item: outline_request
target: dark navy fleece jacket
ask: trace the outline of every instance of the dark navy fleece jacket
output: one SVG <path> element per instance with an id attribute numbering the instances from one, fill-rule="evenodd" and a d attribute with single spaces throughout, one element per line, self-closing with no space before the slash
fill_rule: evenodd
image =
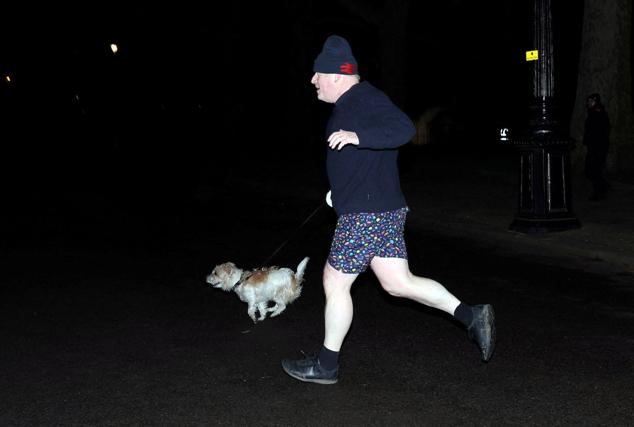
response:
<path id="1" fill-rule="evenodd" d="M 382 92 L 365 81 L 353 86 L 336 101 L 326 129 L 326 138 L 336 131 L 342 130 L 355 132 L 359 139 L 359 145 L 348 144 L 339 151 L 328 149 L 327 158 L 327 171 L 332 193 L 333 206 L 338 215 L 349 213 L 371 212 L 378 213 L 406 207 L 406 202 L 400 187 L 398 167 L 397 165 L 398 147 L 410 141 L 415 132 L 415 127 L 409 118 Z"/>

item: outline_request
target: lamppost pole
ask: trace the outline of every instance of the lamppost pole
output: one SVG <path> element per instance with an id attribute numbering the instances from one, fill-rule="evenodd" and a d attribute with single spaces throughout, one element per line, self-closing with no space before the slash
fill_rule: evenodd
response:
<path id="1" fill-rule="evenodd" d="M 534 9 L 533 30 L 533 39 L 534 47 L 537 51 L 537 60 L 533 61 L 533 97 L 527 130 L 510 141 L 519 149 L 520 157 L 518 210 L 509 229 L 524 233 L 541 233 L 566 230 L 580 227 L 580 223 L 572 211 L 572 197 L 570 177 L 570 151 L 574 144 L 573 140 L 558 122 L 555 100 L 554 53 L 552 34 L 552 18 L 550 0 L 533 0 Z"/>

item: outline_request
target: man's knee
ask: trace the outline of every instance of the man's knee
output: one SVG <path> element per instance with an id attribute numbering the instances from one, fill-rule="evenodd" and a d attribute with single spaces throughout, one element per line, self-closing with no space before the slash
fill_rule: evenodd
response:
<path id="1" fill-rule="evenodd" d="M 407 285 L 406 281 L 401 278 L 397 277 L 391 277 L 387 278 L 379 278 L 379 281 L 383 289 L 391 295 L 397 297 L 403 297 L 406 293 Z"/>
<path id="2" fill-rule="evenodd" d="M 324 290 L 326 290 L 332 287 L 336 281 L 335 276 L 333 272 L 333 267 L 326 263 L 323 270 L 322 277 L 323 284 L 324 288 Z"/>
<path id="3" fill-rule="evenodd" d="M 323 273 L 323 283 L 324 291 L 327 297 L 332 293 L 343 292 L 349 292 L 350 289 L 353 282 L 357 276 L 356 274 L 348 274 L 338 271 L 328 263 L 326 263 Z"/>
<path id="4" fill-rule="evenodd" d="M 407 290 L 411 280 L 411 273 L 410 273 L 407 265 L 407 261 L 392 258 L 388 259 L 378 259 L 376 258 L 371 265 L 374 272 L 384 290 L 393 296 L 400 297 L 407 295 Z"/>

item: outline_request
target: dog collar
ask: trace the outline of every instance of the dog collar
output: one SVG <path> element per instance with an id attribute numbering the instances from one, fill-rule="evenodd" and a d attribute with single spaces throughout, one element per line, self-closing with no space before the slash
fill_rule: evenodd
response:
<path id="1" fill-rule="evenodd" d="M 238 285 L 242 284 L 245 281 L 250 277 L 253 273 L 249 271 L 247 271 L 242 273 L 240 278 L 238 282 Z"/>

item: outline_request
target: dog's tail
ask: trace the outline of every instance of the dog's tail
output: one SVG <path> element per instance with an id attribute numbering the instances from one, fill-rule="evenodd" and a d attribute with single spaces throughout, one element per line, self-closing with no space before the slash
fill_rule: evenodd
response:
<path id="1" fill-rule="evenodd" d="M 295 275 L 296 283 L 299 284 L 302 282 L 304 273 L 308 262 L 309 261 L 309 257 L 305 257 L 299 264 L 297 267 Z"/>

